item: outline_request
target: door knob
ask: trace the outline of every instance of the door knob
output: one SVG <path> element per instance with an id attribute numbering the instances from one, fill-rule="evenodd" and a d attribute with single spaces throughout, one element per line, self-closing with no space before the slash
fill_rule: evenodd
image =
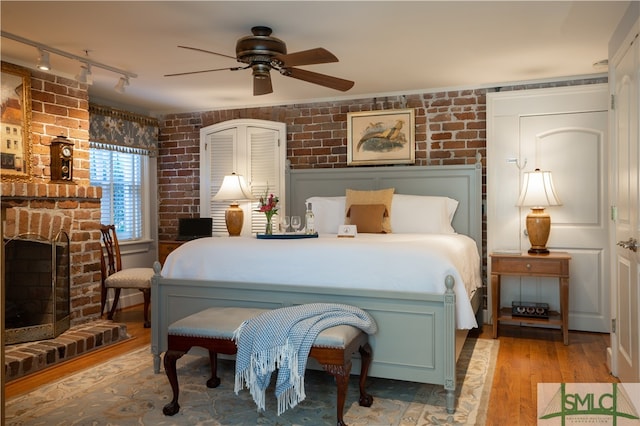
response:
<path id="1" fill-rule="evenodd" d="M 633 252 L 637 252 L 638 246 L 638 242 L 635 238 L 631 237 L 629 240 L 625 241 L 619 241 L 616 245 L 623 247 L 623 248 L 632 250 Z"/>

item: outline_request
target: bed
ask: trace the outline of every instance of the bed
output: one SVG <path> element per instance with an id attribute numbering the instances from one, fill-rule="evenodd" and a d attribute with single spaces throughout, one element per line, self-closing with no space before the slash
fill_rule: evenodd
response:
<path id="1" fill-rule="evenodd" d="M 160 356 L 167 348 L 167 328 L 172 322 L 208 307 L 237 306 L 269 308 L 319 302 L 348 304 L 364 309 L 372 315 L 378 324 L 379 332 L 370 338 L 374 356 L 369 376 L 443 385 L 447 392 L 446 407 L 450 413 L 455 411 L 456 361 L 468 330 L 477 326 L 480 317 L 481 293 L 480 257 L 482 240 L 481 217 L 481 165 L 477 163 L 472 165 L 446 166 L 408 166 L 335 169 L 289 170 L 287 176 L 286 211 L 291 215 L 304 215 L 305 202 L 312 202 L 319 237 L 299 240 L 265 240 L 252 237 L 215 237 L 196 240 L 185 244 L 170 254 L 162 268 L 156 262 L 152 288 L 152 349 L 155 372 L 160 371 Z M 360 233 L 354 238 L 338 238 L 336 222 L 344 220 L 344 213 L 358 195 L 381 192 L 393 187 L 392 201 L 386 205 L 383 216 L 392 230 L 390 234 Z M 446 231 L 431 232 L 433 226 Z M 355 372 L 360 367 L 354 359 Z"/>

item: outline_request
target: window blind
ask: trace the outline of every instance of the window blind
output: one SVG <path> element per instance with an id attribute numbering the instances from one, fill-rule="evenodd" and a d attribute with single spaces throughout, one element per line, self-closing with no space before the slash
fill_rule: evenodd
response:
<path id="1" fill-rule="evenodd" d="M 143 195 L 142 178 L 143 157 L 139 154 L 92 148 L 90 152 L 90 181 L 92 186 L 98 186 L 102 187 L 101 212 L 101 224 L 115 224 L 119 240 L 130 240 L 141 239 L 143 235 L 142 211 L 142 199 Z"/>

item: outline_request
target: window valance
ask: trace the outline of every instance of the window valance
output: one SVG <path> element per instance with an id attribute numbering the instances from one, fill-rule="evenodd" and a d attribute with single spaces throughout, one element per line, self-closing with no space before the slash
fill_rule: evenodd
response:
<path id="1" fill-rule="evenodd" d="M 157 155 L 159 127 L 158 121 L 154 118 L 141 115 L 100 105 L 89 104 L 90 122 L 89 134 L 91 147 L 142 154 L 153 156 Z"/>

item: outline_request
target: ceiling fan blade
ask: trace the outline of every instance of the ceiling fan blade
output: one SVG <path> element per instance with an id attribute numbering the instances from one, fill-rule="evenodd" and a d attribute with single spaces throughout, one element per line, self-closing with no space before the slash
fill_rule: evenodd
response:
<path id="1" fill-rule="evenodd" d="M 269 73 L 265 73 L 267 74 L 255 75 L 253 77 L 253 95 L 256 96 L 262 95 L 269 94 L 273 92 L 271 79 Z"/>
<path id="2" fill-rule="evenodd" d="M 224 57 L 236 60 L 236 57 L 231 56 L 224 54 L 219 53 L 198 48 L 191 47 L 187 46 L 177 46 L 180 48 L 192 50 L 207 53 Z"/>
<path id="3" fill-rule="evenodd" d="M 207 70 L 195 71 L 179 73 L 167 74 L 163 75 L 166 77 L 178 76 L 194 74 L 206 73 L 210 72 L 228 70 L 235 71 L 245 69 L 249 67 L 228 67 L 226 68 L 211 69 Z"/>
<path id="4" fill-rule="evenodd" d="M 355 82 L 347 80 L 323 74 L 318 73 L 296 68 L 287 68 L 283 74 L 297 79 L 342 91 L 346 91 L 353 87 L 354 83 Z"/>
<path id="5" fill-rule="evenodd" d="M 290 54 L 278 55 L 273 59 L 281 63 L 283 67 L 291 67 L 296 66 L 318 64 L 338 62 L 338 58 L 330 52 L 323 48 L 316 48 L 303 51 L 295 52 Z"/>

